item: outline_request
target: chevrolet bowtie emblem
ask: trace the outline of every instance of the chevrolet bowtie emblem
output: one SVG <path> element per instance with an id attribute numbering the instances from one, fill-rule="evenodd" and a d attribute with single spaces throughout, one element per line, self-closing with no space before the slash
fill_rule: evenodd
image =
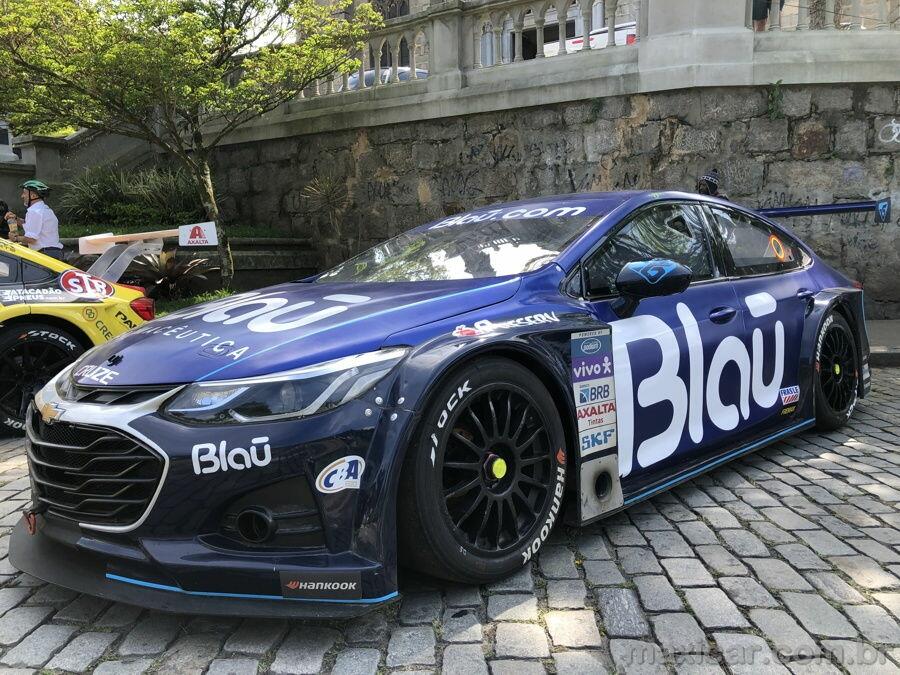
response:
<path id="1" fill-rule="evenodd" d="M 56 403 L 45 403 L 40 406 L 39 411 L 44 422 L 49 422 L 58 420 L 62 415 L 64 411 L 63 407 Z"/>

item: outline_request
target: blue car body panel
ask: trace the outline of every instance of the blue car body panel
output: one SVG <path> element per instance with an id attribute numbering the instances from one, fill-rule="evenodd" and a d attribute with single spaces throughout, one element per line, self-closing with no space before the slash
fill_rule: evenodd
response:
<path id="1" fill-rule="evenodd" d="M 175 611 L 268 616 L 328 616 L 352 614 L 397 597 L 396 494 L 401 468 L 435 389 L 457 368 L 490 353 L 514 359 L 537 373 L 554 400 L 566 431 L 573 501 L 579 496 L 578 474 L 583 457 L 616 454 L 625 506 L 813 423 L 814 344 L 824 318 L 839 305 L 854 327 L 862 372 L 859 395 L 867 393 L 867 349 L 860 289 L 809 252 L 809 264 L 793 272 L 741 278 L 718 277 L 691 285 L 682 294 L 644 299 L 630 318 L 618 318 L 611 298 L 587 300 L 571 290 L 583 260 L 635 210 L 656 202 L 677 201 L 735 206 L 726 202 L 675 192 L 627 192 L 542 198 L 474 210 L 416 228 L 476 228 L 481 220 L 579 213 L 595 218 L 549 265 L 515 276 L 461 280 L 354 284 L 311 281 L 286 284 L 187 309 L 149 323 L 89 352 L 77 370 L 76 384 L 95 388 L 97 368 L 104 369 L 105 385 L 116 391 L 259 376 L 389 347 L 409 347 L 408 356 L 373 389 L 331 411 L 303 419 L 213 427 L 178 423 L 150 409 L 117 428 L 166 458 L 167 468 L 151 507 L 136 527 L 105 532 L 37 514 L 37 535 L 29 536 L 21 523 L 14 532 L 12 564 L 39 577 L 107 598 Z M 222 522 L 241 499 L 295 479 L 319 525 L 306 525 L 315 545 L 269 550 L 239 545 L 222 534 Z M 581 432 L 575 368 L 608 368 L 615 385 L 616 434 Z M 226 449 L 265 443 L 272 461 L 256 468 L 199 474 L 196 447 L 221 442 L 223 466 Z M 336 462 L 349 457 L 363 458 L 366 466 L 357 488 L 328 493 L 316 480 Z M 610 362 L 587 357 L 573 365 L 572 335 L 612 328 Z M 327 592 L 300 598 L 290 584 L 323 576 L 359 585 L 353 598 Z M 60 423 L 87 424 L 92 409 L 54 399 Z M 53 383 L 42 393 L 45 414 Z M 570 521 L 588 522 L 571 507 Z"/>

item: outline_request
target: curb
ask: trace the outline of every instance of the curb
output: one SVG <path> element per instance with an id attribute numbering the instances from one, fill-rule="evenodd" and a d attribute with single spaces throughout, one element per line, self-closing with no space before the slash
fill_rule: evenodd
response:
<path id="1" fill-rule="evenodd" d="M 869 364 L 873 367 L 900 367 L 900 348 L 892 347 L 870 347 Z"/>

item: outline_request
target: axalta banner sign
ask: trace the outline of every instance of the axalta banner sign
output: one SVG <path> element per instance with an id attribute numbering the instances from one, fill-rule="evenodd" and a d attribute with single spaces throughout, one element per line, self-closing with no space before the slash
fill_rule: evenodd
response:
<path id="1" fill-rule="evenodd" d="M 185 225 L 179 227 L 179 246 L 218 246 L 218 240 L 214 222 L 208 222 Z"/>

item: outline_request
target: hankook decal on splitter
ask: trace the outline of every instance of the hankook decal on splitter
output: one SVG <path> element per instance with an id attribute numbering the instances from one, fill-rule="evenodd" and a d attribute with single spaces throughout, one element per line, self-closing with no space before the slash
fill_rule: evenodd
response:
<path id="1" fill-rule="evenodd" d="M 352 571 L 330 570 L 325 571 L 305 570 L 301 572 L 280 571 L 279 574 L 283 596 L 298 598 L 339 599 L 348 600 L 358 599 L 362 598 L 361 577 L 360 571 Z"/>
<path id="2" fill-rule="evenodd" d="M 565 488 L 566 470 L 566 452 L 560 447 L 556 454 L 557 463 L 553 499 L 550 510 L 538 534 L 522 553 L 523 559 L 523 565 L 528 563 L 540 549 L 552 530 L 558 513 L 561 506 Z"/>
<path id="3" fill-rule="evenodd" d="M 359 456 L 353 455 L 343 457 L 329 464 L 318 475 L 316 481 L 316 487 L 319 492 L 329 494 L 340 492 L 347 489 L 360 489 L 362 476 L 365 469 L 365 460 Z"/>
<path id="4" fill-rule="evenodd" d="M 217 444 L 212 442 L 196 444 L 192 449 L 192 459 L 193 471 L 197 475 L 234 470 L 242 470 L 254 467 L 263 467 L 271 463 L 271 448 L 268 435 L 251 439 L 251 444 L 248 449 L 237 447 L 228 449 L 226 440 L 221 441 Z"/>
<path id="5" fill-rule="evenodd" d="M 472 392 L 468 379 L 462 384 L 457 386 L 456 391 L 450 395 L 436 422 L 436 427 L 441 431 L 446 425 L 450 414 L 466 393 Z M 439 442 L 437 434 L 433 432 L 430 436 L 432 444 L 430 457 L 433 468 L 435 466 L 436 458 L 436 453 Z"/>
<path id="6" fill-rule="evenodd" d="M 617 443 L 616 392 L 614 377 L 612 338 L 610 327 L 592 331 L 573 333 L 570 340 L 572 364 L 571 373 L 579 437 L 579 447 L 582 456 L 614 447 Z"/>
<path id="7" fill-rule="evenodd" d="M 494 322 L 490 320 L 483 320 L 477 321 L 470 327 L 463 325 L 457 326 L 451 334 L 455 337 L 471 337 L 484 335 L 516 327 L 536 325 L 559 322 L 560 320 L 554 312 L 535 314 L 499 322 Z"/>

